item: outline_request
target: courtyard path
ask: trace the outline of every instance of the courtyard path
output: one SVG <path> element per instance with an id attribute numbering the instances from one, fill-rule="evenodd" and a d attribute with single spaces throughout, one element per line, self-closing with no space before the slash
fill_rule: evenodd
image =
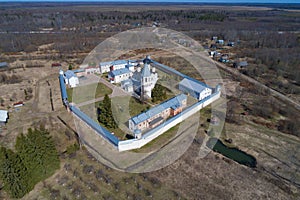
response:
<path id="1" fill-rule="evenodd" d="M 88 75 L 94 79 L 92 80 L 97 80 L 97 82 L 102 83 L 106 86 L 112 89 L 113 93 L 108 96 L 111 98 L 121 96 L 132 96 L 132 94 L 125 91 L 119 87 L 118 87 L 107 81 L 102 78 L 99 77 L 95 75 L 91 74 L 92 75 Z M 91 104 L 96 102 L 101 101 L 105 98 L 104 97 L 100 97 L 95 99 L 94 99 L 77 104 L 75 105 L 78 107 L 79 107 Z"/>

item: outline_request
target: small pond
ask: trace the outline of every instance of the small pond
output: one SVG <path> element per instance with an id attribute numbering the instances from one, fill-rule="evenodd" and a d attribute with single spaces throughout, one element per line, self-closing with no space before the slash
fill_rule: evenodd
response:
<path id="1" fill-rule="evenodd" d="M 236 148 L 227 147 L 223 142 L 216 138 L 210 138 L 207 143 L 206 145 L 212 150 L 221 154 L 228 158 L 229 158 L 239 163 L 253 168 L 256 167 L 257 161 L 256 163 L 256 158 Z"/>

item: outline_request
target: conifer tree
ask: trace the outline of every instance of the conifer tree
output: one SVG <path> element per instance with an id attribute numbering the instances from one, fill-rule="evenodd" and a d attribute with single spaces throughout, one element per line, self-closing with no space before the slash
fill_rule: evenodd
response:
<path id="1" fill-rule="evenodd" d="M 15 147 L 16 153 L 11 150 L 1 147 L 0 150 L 0 178 L 4 185 L 4 189 L 14 198 L 19 198 L 23 196 L 28 192 L 33 189 L 34 185 L 40 181 L 43 180 L 53 174 L 55 170 L 59 168 L 59 160 L 58 153 L 55 146 L 54 142 L 50 136 L 48 131 L 44 129 L 28 129 L 28 135 L 20 134 L 17 138 Z"/>
<path id="2" fill-rule="evenodd" d="M 117 127 L 117 123 L 115 121 L 112 113 L 111 100 L 107 94 L 106 94 L 103 101 L 99 104 L 99 108 L 100 112 L 98 116 L 98 121 L 103 124 L 109 128 L 115 128 Z"/>
<path id="3" fill-rule="evenodd" d="M 27 182 L 28 178 L 28 174 L 27 173 L 26 168 L 23 164 L 19 156 L 15 153 L 9 149 L 2 147 L 1 146 L 0 151 L 0 177 L 4 184 L 4 189 L 9 193 L 11 197 L 15 198 L 19 198 L 25 195 L 29 190 Z"/>
<path id="4" fill-rule="evenodd" d="M 166 89 L 162 86 L 158 84 L 156 84 L 152 91 L 152 102 L 155 102 L 165 100 L 167 97 Z"/>

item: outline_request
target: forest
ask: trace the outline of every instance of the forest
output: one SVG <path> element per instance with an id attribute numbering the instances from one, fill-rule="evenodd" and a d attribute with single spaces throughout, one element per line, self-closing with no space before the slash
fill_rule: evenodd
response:
<path id="1" fill-rule="evenodd" d="M 103 40 L 119 32 L 135 28 L 155 25 L 183 32 L 200 42 L 205 47 L 207 43 L 207 39 L 215 36 L 226 41 L 236 42 L 236 46 L 231 53 L 233 59 L 248 59 L 251 65 L 242 72 L 251 77 L 264 80 L 266 84 L 281 92 L 288 94 L 300 94 L 300 74 L 298 54 L 300 50 L 299 20 L 300 14 L 277 8 L 266 10 L 232 10 L 220 7 L 213 9 L 197 8 L 170 9 L 162 6 L 160 10 L 142 8 L 138 5 L 135 13 L 120 9 L 104 9 L 100 7 L 81 9 L 74 6 L 56 8 L 55 12 L 50 8 L 39 6 L 39 9 L 33 9 L 34 6 L 20 10 L 5 8 L 1 11 L 0 20 L 0 28 L 1 36 L 0 53 L 11 54 L 19 52 L 32 52 L 37 51 L 39 46 L 45 44 L 52 44 L 43 51 L 56 51 L 57 55 L 49 54 L 48 58 L 45 53 L 38 56 L 47 59 L 55 58 L 60 60 L 70 58 L 73 53 L 89 52 Z M 83 57 L 78 59 L 78 64 L 82 62 Z M 2 61 L 14 61 L 11 57 L 9 60 Z"/>
<path id="2" fill-rule="evenodd" d="M 13 198 L 20 198 L 33 189 L 36 184 L 41 181 L 51 176 L 60 166 L 60 162 L 58 154 L 53 140 L 48 131 L 42 128 L 38 129 L 28 129 L 28 133 L 26 135 L 20 134 L 17 138 L 15 146 L 15 151 L 2 147 L 0 149 L 0 178 L 2 182 L 2 186 L 8 193 Z"/>

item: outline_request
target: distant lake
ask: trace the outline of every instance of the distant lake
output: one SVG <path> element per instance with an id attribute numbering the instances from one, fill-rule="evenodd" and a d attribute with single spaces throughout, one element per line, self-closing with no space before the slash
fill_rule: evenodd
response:
<path id="1" fill-rule="evenodd" d="M 252 168 L 256 167 L 257 161 L 256 163 L 256 158 L 236 148 L 232 148 L 228 147 L 224 144 L 219 139 L 215 138 L 210 138 L 207 143 L 206 145 L 212 150 L 221 154 L 228 158 L 229 158 L 239 163 L 247 166 Z"/>

